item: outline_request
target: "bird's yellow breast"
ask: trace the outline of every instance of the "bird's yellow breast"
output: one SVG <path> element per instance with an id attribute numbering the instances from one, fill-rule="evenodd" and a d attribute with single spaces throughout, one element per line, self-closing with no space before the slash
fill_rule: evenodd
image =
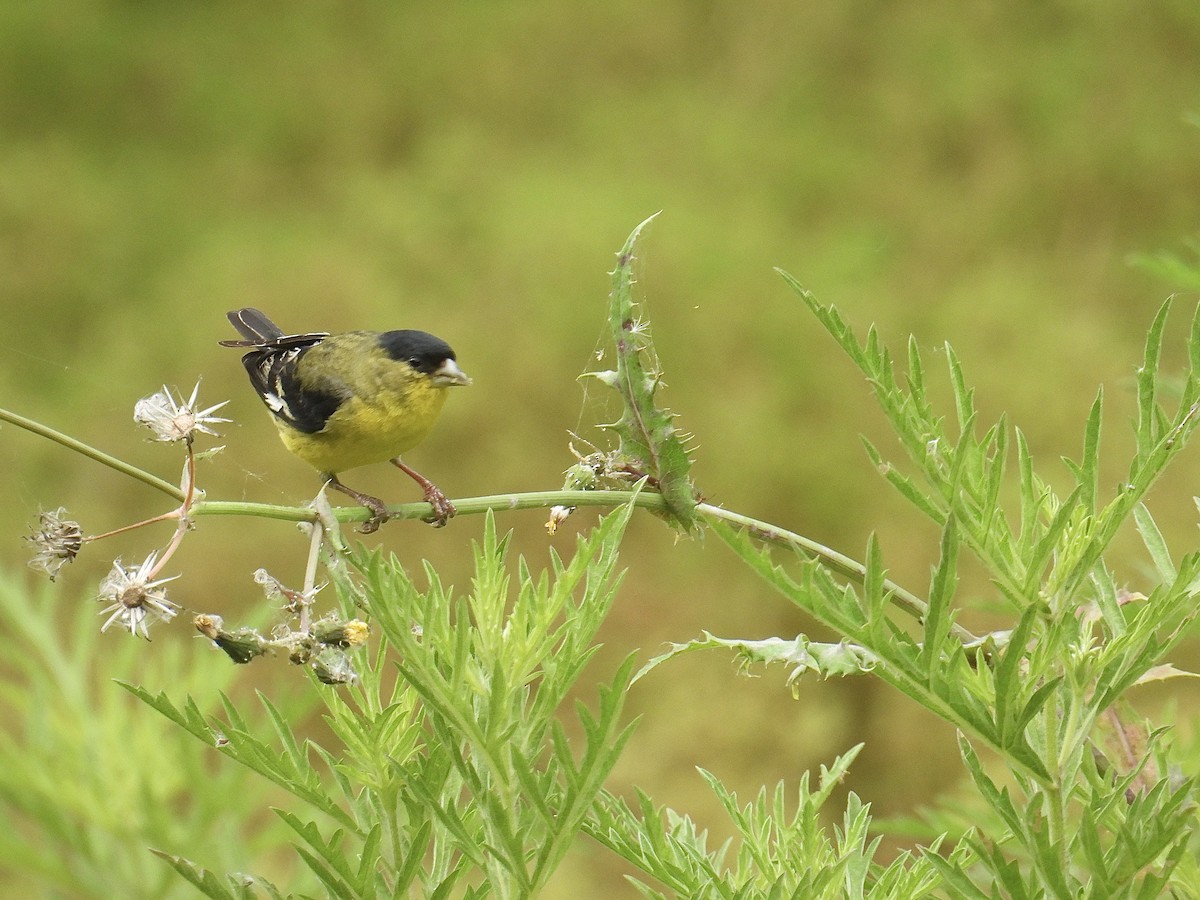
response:
<path id="1" fill-rule="evenodd" d="M 320 431 L 309 434 L 300 432 L 277 419 L 282 441 L 291 452 L 323 473 L 333 474 L 360 466 L 386 461 L 405 453 L 421 442 L 431 431 L 445 403 L 447 389 L 435 385 L 428 376 L 414 370 L 406 363 L 379 356 L 359 356 L 348 354 L 358 369 L 346 382 L 355 386 L 353 392 L 328 419 Z M 314 354 L 325 349 L 322 344 L 309 351 Z M 333 385 L 325 382 L 320 388 L 329 390 Z M 330 371 L 322 366 L 317 371 Z"/>

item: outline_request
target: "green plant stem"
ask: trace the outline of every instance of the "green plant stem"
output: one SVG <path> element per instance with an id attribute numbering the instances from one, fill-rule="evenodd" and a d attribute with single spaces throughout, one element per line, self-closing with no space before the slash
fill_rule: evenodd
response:
<path id="1" fill-rule="evenodd" d="M 459 515 L 477 515 L 488 511 L 511 511 L 554 507 L 616 507 L 633 501 L 635 506 L 657 512 L 668 512 L 667 504 L 659 494 L 649 491 L 634 492 L 609 490 L 587 491 L 554 491 L 488 495 L 454 500 Z M 763 542 L 799 551 L 820 561 L 834 571 L 861 584 L 866 576 L 865 566 L 855 560 L 819 543 L 775 525 L 706 503 L 696 506 L 697 513 L 706 519 L 723 521 L 746 529 Z M 317 521 L 317 515 L 313 507 L 295 507 L 231 501 L 200 501 L 191 508 L 193 516 L 256 516 L 289 521 Z M 884 581 L 884 588 L 891 593 L 896 606 L 918 621 L 923 621 L 928 605 L 913 593 L 890 581 Z M 388 506 L 391 519 L 420 519 L 430 514 L 430 504 L 422 502 Z M 367 510 L 357 507 L 335 507 L 332 511 L 337 521 L 345 523 L 366 521 Z M 978 641 L 977 636 L 955 624 L 951 630 L 964 644 Z"/>
<path id="2" fill-rule="evenodd" d="M 487 495 L 453 500 L 459 515 L 478 515 L 488 510 L 505 511 L 546 508 L 557 505 L 580 507 L 614 507 L 628 503 L 636 495 L 628 491 L 558 491 Z M 208 500 L 197 502 L 191 510 L 194 516 L 255 516 L 287 521 L 315 521 L 318 513 L 310 506 L 296 507 L 249 502 Z M 430 514 L 431 508 L 427 502 L 418 502 L 388 506 L 389 519 L 420 519 Z M 368 518 L 368 511 L 360 507 L 332 507 L 333 517 L 340 523 L 362 522 Z M 636 497 L 635 506 L 663 512 L 667 508 L 659 495 L 643 491 Z"/>
<path id="3" fill-rule="evenodd" d="M 150 473 L 129 464 L 87 444 L 40 423 L 0 407 L 0 419 L 55 442 L 154 488 L 182 503 L 185 498 L 184 492 L 178 487 Z"/>
<path id="4" fill-rule="evenodd" d="M 861 563 L 834 550 L 786 529 L 721 508 L 702 503 L 696 508 L 703 517 L 721 520 L 748 530 L 752 535 L 767 543 L 799 550 L 809 556 L 819 559 L 828 568 L 860 584 L 866 580 L 866 568 Z M 884 588 L 891 593 L 895 604 L 922 623 L 928 607 L 923 600 L 895 583 L 885 580 Z M 953 626 L 952 631 L 967 643 L 976 640 L 976 636 L 958 626 Z"/>
<path id="5" fill-rule="evenodd" d="M 614 507 L 633 501 L 636 506 L 664 513 L 670 511 L 662 495 L 649 491 L 560 491 L 489 495 L 456 501 L 456 507 L 460 515 L 480 514 L 488 510 L 497 511 L 561 507 Z M 798 534 L 769 523 L 702 502 L 695 509 L 703 517 L 727 522 L 746 529 L 764 542 L 793 549 L 820 560 L 832 570 L 859 583 L 865 579 L 865 567 L 853 559 Z M 186 506 L 192 498 L 177 486 L 52 428 L 0 407 L 0 419 L 46 438 L 159 490 Z M 298 507 L 246 502 L 201 500 L 190 504 L 189 516 L 255 516 L 287 521 L 320 522 L 314 506 Z M 892 594 L 896 606 L 922 622 L 928 607 L 920 598 L 896 584 L 885 580 L 884 587 Z M 390 516 L 396 519 L 424 518 L 430 511 L 429 504 L 421 502 L 388 507 Z M 345 523 L 366 521 L 367 511 L 361 508 L 343 507 L 331 510 L 336 520 Z M 952 630 L 963 642 L 973 642 L 977 637 L 956 624 Z"/>

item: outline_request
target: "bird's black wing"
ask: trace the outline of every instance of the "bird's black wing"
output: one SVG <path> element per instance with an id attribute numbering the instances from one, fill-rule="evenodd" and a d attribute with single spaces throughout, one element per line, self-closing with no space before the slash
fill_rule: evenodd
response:
<path id="1" fill-rule="evenodd" d="M 258 309 L 248 307 L 228 313 L 227 318 L 244 339 L 221 341 L 222 346 L 253 349 L 241 358 L 254 389 L 273 414 L 292 427 L 304 433 L 316 433 L 323 429 L 328 419 L 345 400 L 345 396 L 301 385 L 296 376 L 296 364 L 305 352 L 329 336 L 326 332 L 287 335 Z"/>
<path id="2" fill-rule="evenodd" d="M 315 433 L 321 431 L 329 418 L 348 397 L 302 385 L 296 375 L 296 366 L 303 354 L 326 336 L 322 335 L 288 336 L 272 343 L 276 345 L 259 349 L 244 355 L 242 361 L 252 385 L 271 412 L 292 427 L 304 433 Z M 281 346 L 285 340 L 292 343 Z"/>

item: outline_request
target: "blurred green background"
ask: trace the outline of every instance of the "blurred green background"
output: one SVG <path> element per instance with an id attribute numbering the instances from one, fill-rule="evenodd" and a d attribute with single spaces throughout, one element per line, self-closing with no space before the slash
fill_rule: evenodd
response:
<path id="1" fill-rule="evenodd" d="M 892 449 L 862 382 L 771 269 L 784 267 L 863 329 L 873 321 L 897 351 L 912 332 L 936 372 L 946 339 L 956 347 L 989 418 L 1005 412 L 1023 428 L 1046 477 L 1064 474 L 1057 456 L 1079 453 L 1083 420 L 1099 382 L 1107 387 L 1109 485 L 1122 476 L 1131 383 L 1146 325 L 1174 286 L 1128 264 L 1129 254 L 1175 248 L 1198 228 L 1200 73 L 1200 7 L 1190 0 L 1153 3 L 887 4 L 850 2 L 468 3 L 10 3 L 0 17 L 0 403 L 175 479 L 179 458 L 133 429 L 132 404 L 165 383 L 186 389 L 203 376 L 202 400 L 230 399 L 226 452 L 201 470 L 208 497 L 302 504 L 315 492 L 314 475 L 282 450 L 232 351 L 224 311 L 255 304 L 292 330 L 419 327 L 449 339 L 476 385 L 452 396 L 438 431 L 408 459 L 455 496 L 556 488 L 568 463 L 567 432 L 597 420 L 577 380 L 598 345 L 613 253 L 643 217 L 664 209 L 641 245 L 641 282 L 669 386 L 663 397 L 698 440 L 696 479 L 709 500 L 789 527 L 853 555 L 878 531 L 893 578 L 920 591 L 936 553 L 936 532 L 896 499 L 866 463 L 858 434 Z M 746 680 L 724 656 L 683 658 L 637 686 L 630 705 L 645 717 L 615 778 L 723 830 L 694 766 L 701 763 L 744 793 L 799 773 L 864 740 L 850 783 L 882 815 L 904 814 L 953 785 L 954 736 L 876 684 L 807 682 L 794 702 L 779 671 Z M 729 638 L 820 633 L 735 565 L 718 542 L 679 543 L 657 520 L 635 521 L 624 555 L 630 570 L 594 680 L 617 658 L 710 631 Z M 24 562 L 23 532 L 38 510 L 64 504 L 94 533 L 166 509 L 156 494 L 12 427 L 0 430 L 0 563 L 17 570 Z M 234 620 L 261 597 L 249 574 L 260 565 L 300 581 L 304 539 L 276 522 L 204 519 L 179 554 L 175 600 Z M 460 519 L 443 531 L 398 523 L 373 538 L 414 563 L 429 557 L 448 580 L 464 585 L 478 520 Z M 92 550 L 58 581 L 64 604 L 87 594 L 116 554 L 139 561 L 165 534 L 131 536 Z M 1193 453 L 1151 499 L 1169 538 L 1195 545 Z M 595 518 L 586 512 L 549 540 L 537 512 L 501 517 L 534 562 Z M 351 484 L 397 501 L 416 497 L 407 479 L 381 466 L 355 473 Z M 563 879 L 607 884 L 610 858 L 580 850 Z M 181 622 L 155 637 L 209 652 Z M 1170 353 L 1178 359 L 1183 324 L 1197 298 L 1183 294 Z M 245 669 L 243 681 L 269 683 L 281 662 Z M 963 592 L 985 606 L 991 594 L 981 579 Z M 1131 552 L 1125 574 L 1136 587 L 1141 563 Z M 308 690 L 293 677 L 271 689 Z"/>

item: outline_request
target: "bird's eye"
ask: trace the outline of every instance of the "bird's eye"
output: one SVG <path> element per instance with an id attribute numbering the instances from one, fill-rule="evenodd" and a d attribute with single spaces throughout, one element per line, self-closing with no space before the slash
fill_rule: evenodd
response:
<path id="1" fill-rule="evenodd" d="M 421 361 L 419 357 L 413 356 L 407 360 L 409 365 L 415 369 L 420 367 Z"/>

